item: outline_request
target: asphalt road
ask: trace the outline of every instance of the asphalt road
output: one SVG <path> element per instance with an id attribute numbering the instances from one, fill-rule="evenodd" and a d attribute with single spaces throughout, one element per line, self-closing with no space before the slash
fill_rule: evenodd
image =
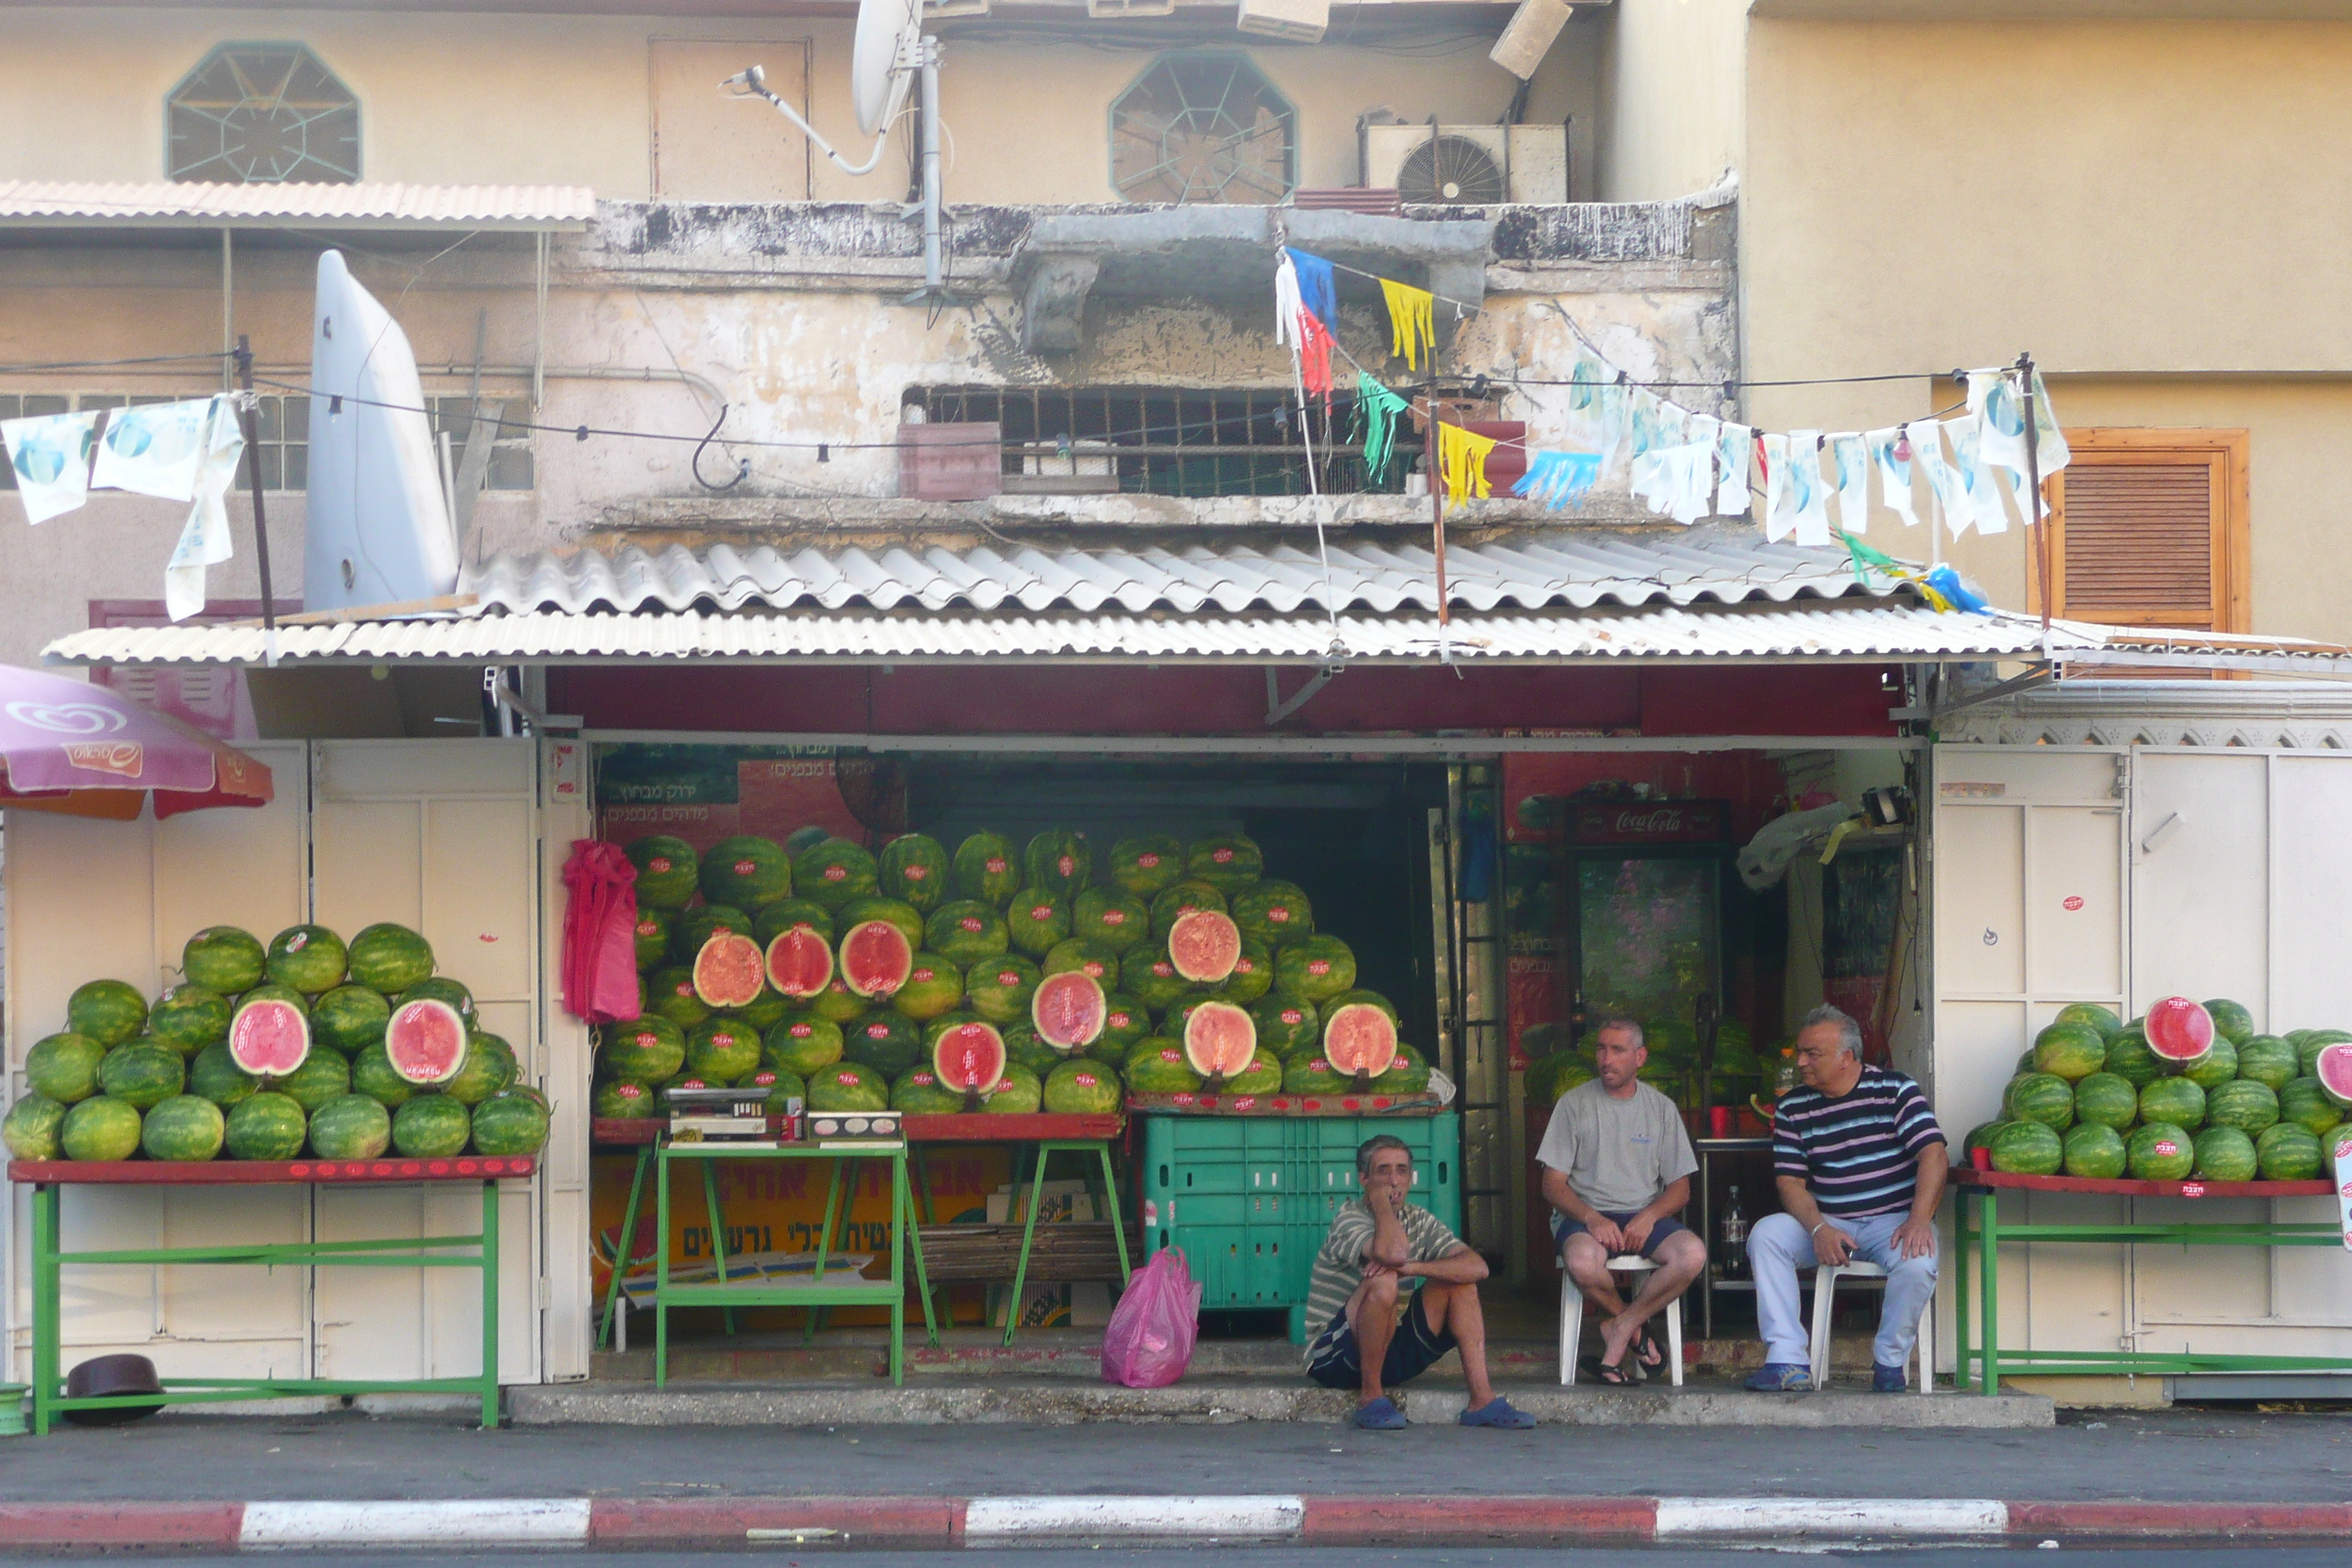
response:
<path id="1" fill-rule="evenodd" d="M 1172 1549 L 1115 1552 L 1082 1549 L 1042 1552 L 1048 1566 L 1082 1558 L 1086 1568 L 1329 1568 L 1342 1561 L 1351 1568 L 1620 1568 L 1632 1562 L 1643 1568 L 1759 1568 L 1758 1552 L 1650 1549 L 1413 1552 L 1280 1548 Z M 780 1568 L 814 1568 L 826 1562 L 845 1568 L 1024 1568 L 1039 1561 L 1041 1550 L 820 1555 L 776 1549 L 751 1548 L 721 1552 L 529 1553 L 537 1560 L 588 1568 L 680 1568 L 758 1556 Z M 2032 1549 L 1957 1548 L 1922 1551 L 1805 1550 L 1808 1561 L 1867 1564 L 1871 1568 L 2050 1568 L 2053 1553 Z M 270 1568 L 466 1568 L 485 1561 L 483 1553 L 381 1552 L 271 1553 Z M 2210 1551 L 2157 1549 L 2073 1550 L 2066 1555 L 2105 1568 L 2230 1568 L 2248 1563 L 2250 1548 Z M 2261 1551 L 2260 1568 L 2342 1568 L 2342 1548 L 2285 1547 Z M 139 1561 L 161 1568 L 217 1568 L 220 1557 L 156 1557 L 142 1555 Z M 0 1562 L 42 1560 L 0 1556 Z"/>

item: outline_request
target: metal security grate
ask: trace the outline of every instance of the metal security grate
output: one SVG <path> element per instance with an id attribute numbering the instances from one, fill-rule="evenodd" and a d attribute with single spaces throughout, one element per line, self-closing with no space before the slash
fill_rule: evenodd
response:
<path id="1" fill-rule="evenodd" d="M 1119 491 L 1194 498 L 1310 493 L 1296 395 L 1275 388 L 1231 390 L 1140 388 L 1046 389 L 945 385 L 909 391 L 907 405 L 923 407 L 930 423 L 995 422 L 1001 425 L 1005 475 L 1066 473 L 1099 475 Z M 1324 493 L 1401 489 L 1406 461 L 1399 459 L 1381 485 L 1367 484 L 1360 452 L 1349 439 L 1354 415 L 1353 395 L 1336 395 L 1328 427 L 1321 400 L 1309 397 L 1306 428 L 1314 448 L 1318 486 Z"/>

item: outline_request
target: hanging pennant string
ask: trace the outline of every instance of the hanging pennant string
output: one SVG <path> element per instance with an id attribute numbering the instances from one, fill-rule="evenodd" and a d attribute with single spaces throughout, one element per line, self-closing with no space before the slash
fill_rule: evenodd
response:
<path id="1" fill-rule="evenodd" d="M 1328 259 L 1286 246 L 1284 254 L 1295 271 L 1297 294 L 1305 308 L 1312 312 L 1335 335 L 1339 328 L 1339 317 L 1333 266 Z"/>
<path id="2" fill-rule="evenodd" d="M 1429 290 L 1383 279 L 1381 282 L 1391 320 L 1392 331 L 1391 357 L 1403 358 L 1409 369 L 1418 370 L 1422 353 L 1426 353 L 1433 358 L 1435 350 L 1433 307 L 1434 297 Z"/>
<path id="3" fill-rule="evenodd" d="M 1329 425 L 1329 358 L 1331 336 L 1302 301 L 1300 276 L 1287 247 L 1277 257 L 1276 274 L 1276 341 L 1291 348 L 1299 430 L 1309 497 L 1319 500 L 1320 491 L 1307 400 L 1309 356 L 1318 363 L 1325 402 L 1327 432 Z M 1322 508 L 1313 506 L 1324 601 L 1331 630 L 1330 658 L 1344 659 L 1347 651 L 1338 621 L 1338 595 L 1332 583 Z"/>
<path id="4" fill-rule="evenodd" d="M 1559 450 L 1533 450 L 1528 453 L 1528 468 L 1512 488 L 1514 494 L 1538 500 L 1550 510 L 1560 511 L 1590 492 L 1597 481 L 1601 468 L 1601 454 Z"/>
<path id="5" fill-rule="evenodd" d="M 1368 478 L 1376 482 L 1383 481 L 1395 457 L 1395 423 L 1397 416 L 1409 411 L 1410 404 L 1359 367 L 1357 384 L 1357 408 L 1354 437 L 1362 443 L 1362 457 Z"/>
<path id="6" fill-rule="evenodd" d="M 1322 400 L 1327 433 L 1331 422 L 1332 377 L 1331 358 L 1336 340 L 1323 323 L 1311 310 L 1303 310 L 1296 319 L 1298 340 L 1297 354 L 1304 393 L 1318 395 Z"/>
<path id="7" fill-rule="evenodd" d="M 1446 496 L 1455 502 L 1471 498 L 1487 498 L 1490 494 L 1486 465 L 1487 458 L 1500 443 L 1498 439 L 1475 434 L 1460 426 L 1442 423 L 1438 426 L 1439 462 Z"/>

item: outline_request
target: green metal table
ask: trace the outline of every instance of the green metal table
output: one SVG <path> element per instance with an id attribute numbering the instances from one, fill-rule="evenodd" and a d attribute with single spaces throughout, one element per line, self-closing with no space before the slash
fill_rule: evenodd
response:
<path id="1" fill-rule="evenodd" d="M 660 1142 L 651 1152 L 656 1168 L 657 1258 L 655 1299 L 656 1387 L 666 1386 L 667 1313 L 675 1306 L 801 1306 L 812 1309 L 853 1305 L 887 1305 L 890 1314 L 889 1371 L 894 1384 L 904 1384 L 905 1284 L 903 1271 L 911 1208 L 904 1141 L 837 1140 L 763 1146 L 725 1142 Z M 724 1219 L 709 1163 L 724 1159 L 765 1160 L 824 1159 L 834 1162 L 814 1273 L 809 1282 L 727 1281 Z M 843 1161 L 883 1158 L 889 1162 L 892 1186 L 889 1270 L 887 1279 L 828 1285 L 824 1280 L 843 1188 Z M 718 1277 L 709 1284 L 671 1282 L 669 1247 L 672 1166 L 683 1159 L 703 1162 L 705 1204 Z"/>
<path id="2" fill-rule="evenodd" d="M 230 1402 L 284 1395 L 352 1395 L 391 1392 L 479 1394 L 484 1427 L 499 1426 L 499 1182 L 532 1175 L 537 1164 L 532 1157 L 459 1156 L 446 1159 L 204 1163 L 13 1161 L 7 1168 L 10 1181 L 32 1186 L 33 1431 L 43 1435 L 64 1411 L 168 1404 Z M 263 1378 L 163 1378 L 163 1394 L 68 1399 L 61 1375 L 61 1273 L 66 1266 L 121 1264 L 469 1268 L 481 1273 L 481 1372 L 473 1377 L 397 1380 Z M 62 1248 L 60 1210 L 64 1186 L 333 1185 L 443 1184 L 478 1183 L 482 1195 L 482 1228 L 478 1234 L 410 1238 L 69 1251 Z"/>
<path id="3" fill-rule="evenodd" d="M 2305 1222 L 2209 1223 L 2172 1220 L 2004 1225 L 1999 1219 L 1999 1194 L 2005 1191 L 2168 1199 L 2330 1197 L 2336 1190 L 2329 1181 L 2223 1183 L 2113 1180 L 2029 1175 L 1957 1167 L 1951 1172 L 1955 1228 L 1956 1387 L 1966 1388 L 1974 1372 L 1981 1394 L 1998 1394 L 2004 1363 L 2018 1370 L 2102 1375 L 2167 1375 L 2223 1372 L 2305 1372 L 2352 1370 L 2343 1358 L 2000 1348 L 1999 1338 L 1998 1248 L 2001 1242 L 2260 1247 L 2345 1247 L 2340 1221 Z M 1982 1321 L 1980 1336 L 1972 1320 L 1970 1247 L 1977 1248 Z"/>

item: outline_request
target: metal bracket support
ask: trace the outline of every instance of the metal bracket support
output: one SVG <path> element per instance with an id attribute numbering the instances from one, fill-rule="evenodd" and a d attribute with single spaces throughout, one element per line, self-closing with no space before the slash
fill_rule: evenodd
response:
<path id="1" fill-rule="evenodd" d="M 1265 677 L 1268 710 L 1265 722 L 1270 727 L 1279 723 L 1299 710 L 1344 669 L 1344 665 L 1335 662 L 1318 670 L 1289 699 L 1280 697 L 1276 670 L 1274 667 L 1266 667 Z"/>

